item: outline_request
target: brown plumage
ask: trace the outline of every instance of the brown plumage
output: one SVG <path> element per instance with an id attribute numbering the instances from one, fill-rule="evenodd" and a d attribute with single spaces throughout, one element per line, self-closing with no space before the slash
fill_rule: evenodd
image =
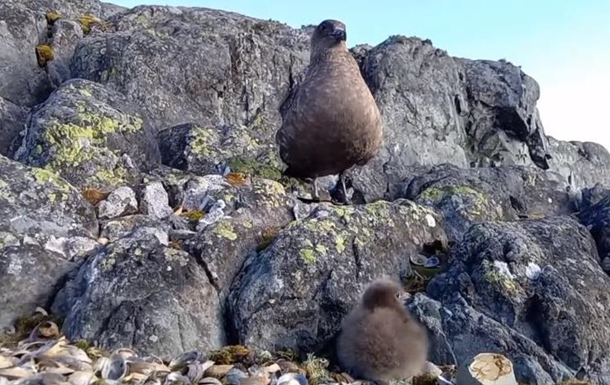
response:
<path id="1" fill-rule="evenodd" d="M 407 379 L 420 373 L 423 369 L 426 362 L 428 347 L 428 340 L 426 330 L 408 313 L 401 301 L 403 292 L 402 288 L 395 282 L 386 278 L 382 278 L 375 281 L 368 286 L 359 304 L 343 319 L 341 331 L 337 341 L 337 356 L 343 369 L 357 378 L 382 383 L 397 380 Z"/>
<path id="2" fill-rule="evenodd" d="M 380 114 L 374 99 L 360 72 L 359 67 L 347 48 L 345 26 L 341 21 L 327 20 L 319 24 L 312 35 L 310 61 L 304 80 L 297 88 L 291 105 L 284 114 L 283 124 L 276 134 L 276 140 L 281 158 L 288 167 L 285 171 L 285 175 L 303 179 L 312 178 L 315 186 L 315 178 L 335 174 L 340 174 L 355 165 L 364 165 L 376 154 L 382 144 L 382 128 Z"/>

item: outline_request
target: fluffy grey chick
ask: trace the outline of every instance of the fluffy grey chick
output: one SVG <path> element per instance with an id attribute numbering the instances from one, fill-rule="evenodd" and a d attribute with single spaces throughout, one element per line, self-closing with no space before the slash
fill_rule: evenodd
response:
<path id="1" fill-rule="evenodd" d="M 415 320 L 411 316 L 402 304 L 403 291 L 399 284 L 387 278 L 382 278 L 371 283 L 367 288 L 360 302 L 344 319 L 342 323 L 342 330 L 337 341 L 337 357 L 343 369 L 357 378 L 384 383 L 394 380 L 407 379 L 421 372 L 426 362 L 429 345 L 426 330 Z"/>

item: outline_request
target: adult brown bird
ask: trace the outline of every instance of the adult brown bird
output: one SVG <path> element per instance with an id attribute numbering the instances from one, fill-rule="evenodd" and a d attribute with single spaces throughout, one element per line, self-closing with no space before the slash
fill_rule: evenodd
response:
<path id="1" fill-rule="evenodd" d="M 349 373 L 357 378 L 386 384 L 392 380 L 399 380 L 408 379 L 422 371 L 426 363 L 429 343 L 426 330 L 415 320 L 411 316 L 402 304 L 402 300 L 404 293 L 399 284 L 387 278 L 383 278 L 375 281 L 367 287 L 360 302 L 344 319 L 342 323 L 342 329 L 337 340 L 337 357 L 341 366 Z"/>
<path id="2" fill-rule="evenodd" d="M 302 179 L 313 179 L 314 199 L 318 199 L 316 177 L 339 174 L 344 196 L 347 200 L 343 173 L 354 165 L 364 165 L 377 154 L 382 142 L 382 125 L 379 110 L 369 89 L 361 75 L 359 67 L 346 47 L 346 27 L 342 22 L 334 20 L 325 20 L 316 27 L 311 39 L 310 62 L 303 81 L 296 89 L 291 104 L 283 115 L 283 123 L 275 136 L 281 159 L 289 167 L 284 171 L 284 175 Z"/>

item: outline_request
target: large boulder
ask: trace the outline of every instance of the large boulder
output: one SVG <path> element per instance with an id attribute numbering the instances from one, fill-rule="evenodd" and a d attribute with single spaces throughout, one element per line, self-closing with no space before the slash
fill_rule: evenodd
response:
<path id="1" fill-rule="evenodd" d="M 355 207 L 319 207 L 307 218 L 293 222 L 280 232 L 269 247 L 247 259 L 238 278 L 233 283 L 228 299 L 230 327 L 234 337 L 238 342 L 261 349 L 274 350 L 291 349 L 301 353 L 312 352 L 324 348 L 338 330 L 342 318 L 358 299 L 363 286 L 373 279 L 385 274 L 403 278 L 411 276 L 410 257 L 442 246 L 447 241 L 439 218 L 433 211 L 407 201 L 381 202 Z"/>
<path id="2" fill-rule="evenodd" d="M 138 179 L 140 171 L 149 170 L 159 163 L 158 147 L 148 125 L 129 104 L 121 94 L 106 89 L 101 85 L 83 80 L 72 80 L 67 82 L 44 103 L 36 107 L 31 113 L 28 120 L 24 142 L 17 152 L 16 159 L 27 164 L 52 170 L 58 173 L 76 187 L 82 188 L 91 187 L 107 190 Z"/>
<path id="3" fill-rule="evenodd" d="M 560 216 L 541 220 L 530 220 L 508 223 L 489 223 L 473 225 L 449 255 L 449 266 L 446 272 L 434 278 L 427 288 L 427 294 L 441 305 L 415 304 L 412 308 L 421 315 L 422 321 L 433 331 L 435 343 L 432 352 L 432 358 L 437 364 L 462 362 L 485 350 L 495 350 L 507 355 L 515 363 L 518 380 L 522 382 L 551 384 L 566 378 L 585 366 L 597 364 L 598 369 L 590 372 L 593 377 L 605 375 L 600 371 L 610 365 L 610 330 L 608 319 L 610 277 L 601 269 L 595 244 L 587 229 L 568 216 Z M 608 375 L 599 384 L 610 384 Z"/>
<path id="4" fill-rule="evenodd" d="M 0 328 L 9 327 L 19 315 L 29 314 L 38 306 L 46 307 L 52 299 L 67 272 L 74 267 L 82 255 L 81 251 L 93 250 L 97 244 L 94 239 L 98 231 L 98 227 L 93 208 L 78 192 L 64 180 L 49 171 L 23 166 L 0 155 L 0 301 L 3 305 L 0 314 Z"/>
<path id="5" fill-rule="evenodd" d="M 459 63 L 443 51 L 434 47 L 430 41 L 398 36 L 389 39 L 364 54 L 360 60 L 364 77 L 372 91 L 381 112 L 384 126 L 384 144 L 378 156 L 365 167 L 355 169 L 351 177 L 353 186 L 362 196 L 362 200 L 370 201 L 384 196 L 388 186 L 406 177 L 409 166 L 418 165 L 432 165 L 445 162 L 464 167 L 468 165 L 466 124 L 468 111 L 467 95 L 465 91 L 463 69 Z"/>
<path id="6" fill-rule="evenodd" d="M 304 67 L 308 56 L 308 37 L 303 31 L 295 30 L 278 22 L 262 21 L 233 13 L 201 8 L 187 8 L 149 6 L 138 7 L 120 15 L 113 22 L 116 32 L 91 36 L 83 40 L 77 49 L 71 69 L 75 76 L 103 83 L 109 87 L 125 94 L 130 101 L 142 106 L 144 115 L 153 118 L 156 131 L 184 123 L 193 122 L 201 125 L 218 124 L 249 125 L 257 120 L 266 122 L 260 129 L 265 131 L 270 139 L 280 119 L 279 109 L 292 83 Z"/>
<path id="7" fill-rule="evenodd" d="M 62 331 L 72 340 L 84 339 L 109 349 L 132 347 L 142 354 L 154 354 L 165 357 L 174 356 L 187 350 L 195 349 L 207 351 L 221 347 L 225 342 L 221 310 L 218 296 L 204 268 L 188 253 L 169 246 L 166 233 L 159 229 L 143 227 L 107 246 L 89 258 L 68 281 L 55 300 L 53 307 L 55 313 L 66 317 Z"/>
<path id="8" fill-rule="evenodd" d="M 469 106 L 469 119 L 467 130 L 473 158 L 477 165 L 535 165 L 543 169 L 548 169 L 548 144 L 536 106 L 540 94 L 537 82 L 526 74 L 518 67 L 504 60 L 496 61 L 459 59 L 464 68 Z"/>

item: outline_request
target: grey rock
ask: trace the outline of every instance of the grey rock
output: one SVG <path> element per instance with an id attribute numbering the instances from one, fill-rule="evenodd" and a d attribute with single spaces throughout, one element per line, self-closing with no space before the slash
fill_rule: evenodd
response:
<path id="1" fill-rule="evenodd" d="M 140 202 L 140 210 L 142 214 L 152 216 L 159 219 L 168 218 L 173 212 L 169 204 L 169 197 L 161 182 L 154 182 L 149 184 L 144 188 Z"/>
<path id="2" fill-rule="evenodd" d="M 31 314 L 37 306 L 47 307 L 58 289 L 66 273 L 75 267 L 74 259 L 80 256 L 73 246 L 65 248 L 67 244 L 75 244 L 85 240 L 95 242 L 89 237 L 96 237 L 98 230 L 98 226 L 93 207 L 83 199 L 79 192 L 54 173 L 44 170 L 31 168 L 10 160 L 0 155 L 0 299 L 3 309 L 0 315 L 0 328 L 8 327 L 21 315 Z"/>
<path id="3" fill-rule="evenodd" d="M 2 312 L 0 312 L 0 329 L 10 327 L 16 321 L 17 317 L 33 313 L 36 307 L 48 307 L 66 274 L 75 267 L 75 263 L 69 261 L 60 254 L 46 250 L 38 245 L 21 244 L 13 246 L 3 245 L 3 236 L 0 234 L 0 300 L 2 304 Z"/>
<path id="4" fill-rule="evenodd" d="M 160 222 L 158 218 L 145 215 L 130 215 L 119 218 L 102 222 L 101 227 L 101 236 L 108 239 L 111 242 L 129 235 L 140 228 L 145 227 L 155 227 L 167 232 L 171 227 L 170 223 Z"/>
<path id="5" fill-rule="evenodd" d="M 262 21 L 233 13 L 201 8 L 145 6 L 136 8 L 120 14 L 114 21 L 115 31 L 88 37 L 80 42 L 71 67 L 73 76 L 103 83 L 110 88 L 124 92 L 128 99 L 143 107 L 144 116 L 154 119 L 155 132 L 187 122 L 194 122 L 204 127 L 217 124 L 244 126 L 259 125 L 258 131 L 270 142 L 280 119 L 279 109 L 293 81 L 305 67 L 308 55 L 308 36 L 304 31 L 296 30 L 277 22 Z"/>
<path id="6" fill-rule="evenodd" d="M 207 226 L 198 226 L 199 230 L 196 235 L 186 241 L 183 247 L 205 264 L 206 268 L 214 278 L 214 283 L 222 299 L 226 297 L 232 283 L 249 255 L 267 247 L 280 230 L 293 220 L 292 210 L 295 204 L 294 200 L 278 182 L 257 178 L 253 178 L 250 183 L 238 186 L 231 186 L 222 190 L 210 192 L 209 207 L 213 208 L 220 201 L 227 202 L 223 210 L 223 216 Z M 206 219 L 207 213 L 202 219 Z"/>
<path id="7" fill-rule="evenodd" d="M 552 170 L 564 176 L 572 188 L 576 190 L 588 187 L 592 187 L 599 182 L 604 188 L 610 188 L 610 155 L 607 149 L 597 143 L 572 141 L 568 142 L 564 141 L 560 141 L 548 136 L 550 152 L 553 158 L 549 161 Z"/>
<path id="8" fill-rule="evenodd" d="M 28 167 L 0 156 L 0 231 L 6 231 L 21 236 L 42 234 L 49 236 L 65 237 L 78 235 L 87 236 L 96 236 L 98 232 L 98 226 L 93 207 L 85 200 L 77 190 L 57 175 L 49 171 Z"/>
<path id="9" fill-rule="evenodd" d="M 108 219 L 136 213 L 138 209 L 138 204 L 135 193 L 130 187 L 122 186 L 112 192 L 107 199 L 100 202 L 98 206 L 98 217 L 101 219 Z"/>
<path id="10" fill-rule="evenodd" d="M 447 242 L 440 218 L 431 210 L 407 201 L 390 203 L 381 202 L 355 207 L 320 207 L 306 219 L 294 222 L 281 231 L 268 248 L 248 258 L 240 274 L 233 283 L 228 300 L 231 328 L 240 343 L 260 349 L 274 350 L 293 349 L 299 352 L 314 352 L 324 348 L 338 330 L 341 319 L 358 300 L 363 285 L 384 274 L 405 278 L 412 274 L 409 260 L 410 254 L 419 253 L 427 245 Z M 435 224 L 431 226 L 428 217 L 435 217 Z"/>
<path id="11" fill-rule="evenodd" d="M 159 160 L 158 147 L 149 132 L 147 124 L 134 112 L 130 113 L 130 108 L 120 94 L 106 90 L 103 86 L 83 80 L 72 80 L 65 83 L 44 103 L 36 107 L 29 116 L 24 141 L 16 155 L 17 160 L 38 167 L 47 167 L 57 172 L 75 186 L 80 188 L 91 187 L 107 190 L 139 179 L 139 172 L 152 168 Z M 129 162 L 123 155 L 128 155 L 133 162 Z"/>
<path id="12" fill-rule="evenodd" d="M 28 109 L 14 104 L 0 96 L 0 155 L 7 156 L 11 155 L 18 143 L 14 143 L 19 136 L 19 134 L 24 128 L 27 115 Z"/>
<path id="13" fill-rule="evenodd" d="M 191 349 L 206 351 L 219 348 L 225 343 L 220 304 L 216 291 L 209 281 L 204 268 L 198 264 L 194 258 L 185 252 L 164 246 L 153 232 L 143 231 L 110 244 L 86 261 L 76 273 L 71 275 L 67 283 L 55 299 L 52 309 L 55 313 L 66 316 L 62 331 L 72 340 L 84 339 L 108 349 L 130 346 L 143 355 L 154 354 L 168 358 Z"/>
<path id="14" fill-rule="evenodd" d="M 78 43 L 84 36 L 82 27 L 78 22 L 65 19 L 59 19 L 52 24 L 51 31 L 51 37 L 48 45 L 53 49 L 53 60 L 47 63 L 46 68 L 50 81 L 56 89 L 63 83 L 71 78 L 70 67 L 70 62 L 74 54 L 75 49 Z"/>
<path id="15" fill-rule="evenodd" d="M 601 260 L 610 256 L 610 195 L 605 195 L 607 196 L 594 205 L 581 211 L 578 215 L 581 223 L 588 229 L 595 240 Z"/>
<path id="16" fill-rule="evenodd" d="M 610 360 L 608 345 L 610 330 L 604 321 L 610 301 L 606 294 L 610 284 L 610 277 L 601 269 L 594 241 L 586 229 L 570 217 L 555 217 L 546 219 L 507 223 L 489 223 L 473 225 L 448 256 L 449 264 L 446 273 L 436 276 L 427 287 L 427 294 L 441 303 L 432 320 L 424 320 L 432 314 L 433 306 L 421 307 L 420 311 L 425 325 L 434 325 L 435 343 L 432 354 L 438 354 L 434 363 L 442 363 L 454 356 L 458 363 L 482 351 L 499 350 L 515 363 L 517 379 L 521 382 L 542 381 L 546 376 L 537 375 L 541 368 L 555 383 L 571 376 L 588 362 L 598 361 L 606 368 Z M 520 369 L 519 365 L 527 365 L 527 369 Z M 610 378 L 599 383 L 608 384 Z M 415 310 L 421 306 L 414 305 Z"/>
<path id="17" fill-rule="evenodd" d="M 419 203 L 432 206 L 444 214 L 445 229 L 450 239 L 459 240 L 472 224 L 488 221 L 512 221 L 521 218 L 539 218 L 543 216 L 550 216 L 568 214 L 575 211 L 575 199 L 568 191 L 568 185 L 560 175 L 533 167 L 519 167 L 515 166 L 471 168 L 464 169 L 445 164 L 433 167 L 426 172 L 421 172 L 409 180 L 405 181 L 402 196 L 414 200 Z"/>
<path id="18" fill-rule="evenodd" d="M 537 82 L 522 72 L 520 68 L 504 60 L 495 61 L 459 59 L 465 71 L 466 89 L 469 99 L 469 121 L 467 131 L 477 165 L 535 165 L 543 169 L 548 169 L 548 145 L 536 106 L 540 94 Z"/>

